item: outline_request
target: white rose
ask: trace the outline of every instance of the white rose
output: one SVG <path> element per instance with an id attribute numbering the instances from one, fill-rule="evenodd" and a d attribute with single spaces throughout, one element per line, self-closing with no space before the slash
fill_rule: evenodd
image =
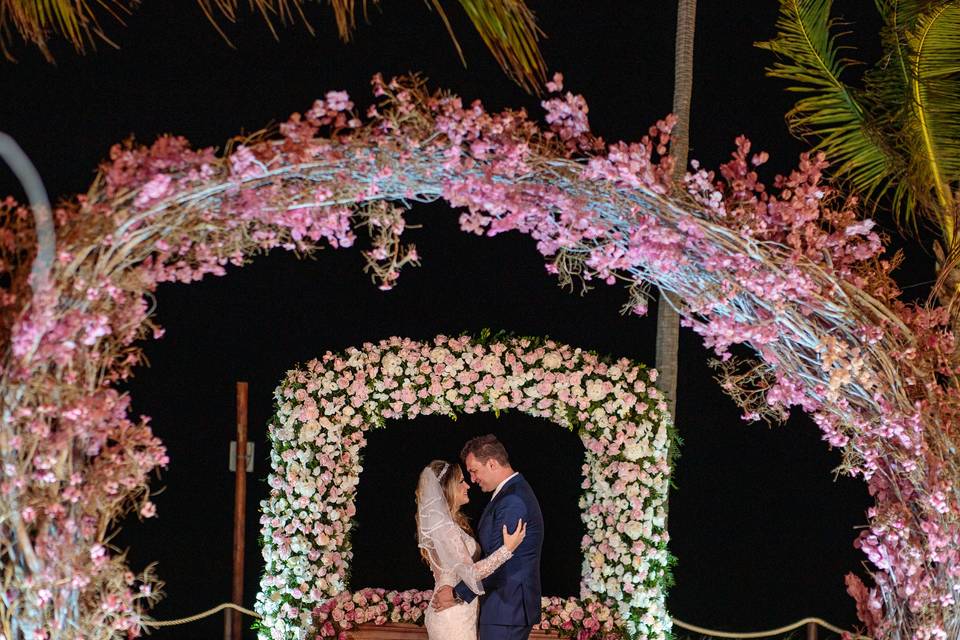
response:
<path id="1" fill-rule="evenodd" d="M 634 441 L 626 444 L 623 449 L 623 453 L 626 458 L 631 461 L 635 461 L 647 455 L 648 453 L 645 446 L 642 443 Z"/>
<path id="2" fill-rule="evenodd" d="M 635 540 L 639 538 L 643 532 L 643 525 L 638 521 L 631 521 L 624 526 L 624 531 L 631 539 Z"/>
<path id="3" fill-rule="evenodd" d="M 320 424 L 316 421 L 310 421 L 301 426 L 299 436 L 299 440 L 301 443 L 305 443 L 313 441 L 320 431 Z"/>
<path id="4" fill-rule="evenodd" d="M 402 373 L 401 358 L 394 353 L 390 352 L 383 357 L 381 365 L 382 371 L 385 375 L 394 376 Z"/>
<path id="5" fill-rule="evenodd" d="M 660 427 L 657 431 L 655 438 L 655 445 L 661 446 L 666 441 L 667 437 L 667 429 L 662 423 Z"/>
<path id="6" fill-rule="evenodd" d="M 599 380 L 588 380 L 586 384 L 586 393 L 588 398 L 593 401 L 598 401 L 605 397 L 607 393 L 603 388 L 603 382 Z"/>
<path id="7" fill-rule="evenodd" d="M 542 362 L 544 368 L 549 369 L 556 369 L 561 366 L 562 362 L 562 358 L 559 353 L 555 352 L 549 352 L 543 357 Z"/>
<path id="8" fill-rule="evenodd" d="M 494 355 L 490 354 L 483 357 L 481 364 L 483 370 L 492 373 L 501 370 L 502 368 L 499 358 Z"/>

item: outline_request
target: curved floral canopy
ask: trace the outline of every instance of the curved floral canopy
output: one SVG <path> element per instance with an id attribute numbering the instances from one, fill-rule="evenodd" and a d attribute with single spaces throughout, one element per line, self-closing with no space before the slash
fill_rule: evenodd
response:
<path id="1" fill-rule="evenodd" d="M 629 284 L 633 311 L 645 312 L 647 282 L 676 295 L 684 321 L 726 360 L 731 344 L 746 343 L 758 358 L 745 368 L 728 359 L 725 387 L 743 404 L 748 417 L 776 417 L 795 404 L 811 414 L 830 445 L 843 449 L 845 471 L 864 477 L 877 501 L 857 542 L 872 563 L 872 587 L 850 575 L 848 585 L 867 631 L 875 636 L 933 638 L 956 634 L 960 620 L 955 596 L 960 579 L 960 471 L 956 454 L 960 395 L 950 357 L 955 349 L 945 310 L 905 305 L 889 275 L 896 260 L 885 259 L 871 221 L 858 218 L 855 199 L 843 199 L 822 182 L 823 156 L 804 155 L 797 170 L 765 186 L 755 168 L 766 160 L 741 137 L 732 158 L 715 173 L 696 167 L 679 191 L 670 185 L 669 120 L 658 123 L 640 142 L 607 144 L 590 134 L 585 101 L 550 83 L 558 95 L 545 101 L 549 129 L 543 130 L 520 110 L 489 114 L 478 101 L 466 106 L 455 96 L 427 92 L 417 78 L 384 83 L 377 77 L 373 86 L 380 101 L 361 120 L 346 94 L 334 91 L 269 134 L 237 142 L 224 157 L 167 136 L 150 146 L 116 145 L 89 191 L 55 210 L 57 243 L 54 262 L 31 282 L 28 270 L 36 248 L 29 210 L 8 199 L 2 206 L 0 336 L 3 340 L 0 523 L 6 599 L 0 602 L 0 620 L 13 635 L 81 633 L 95 638 L 138 629 L 145 618 L 140 602 L 152 598 L 149 575 L 136 579 L 105 545 L 113 521 L 131 507 L 150 517 L 146 476 L 167 460 L 146 419 L 129 419 L 127 398 L 113 388 L 140 361 L 136 340 L 163 331 L 151 322 L 147 295 L 162 281 L 195 281 L 276 246 L 306 253 L 321 245 L 350 247 L 361 228 L 371 236 L 367 266 L 385 289 L 395 284 L 400 268 L 419 259 L 402 241 L 404 204 L 441 198 L 460 208 L 462 229 L 485 236 L 516 230 L 534 237 L 551 274 Z"/>

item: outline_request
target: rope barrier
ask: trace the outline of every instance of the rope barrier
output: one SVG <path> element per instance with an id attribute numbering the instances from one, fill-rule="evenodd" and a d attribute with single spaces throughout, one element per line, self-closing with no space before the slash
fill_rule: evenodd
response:
<path id="1" fill-rule="evenodd" d="M 703 635 L 722 638 L 735 638 L 739 639 L 752 638 L 759 638 L 780 635 L 793 631 L 810 623 L 814 623 L 838 634 L 850 633 L 817 617 L 808 617 L 796 622 L 774 629 L 752 632 L 727 632 L 709 629 L 686 623 L 673 617 L 674 625 L 689 631 Z M 867 637 L 851 633 L 851 639 L 859 640 Z"/>
<path id="2" fill-rule="evenodd" d="M 165 621 L 155 620 L 145 623 L 145 626 L 158 627 L 172 626 L 189 623 L 209 616 L 225 609 L 233 609 L 245 614 L 259 619 L 261 616 L 255 612 L 240 606 L 233 603 L 223 603 L 213 608 L 208 610 L 188 617 Z"/>
<path id="3" fill-rule="evenodd" d="M 675 618 L 673 620 L 674 625 L 688 631 L 711 637 L 739 639 L 760 638 L 781 635 L 793 631 L 810 623 L 816 624 L 839 635 L 849 632 L 816 617 L 808 617 L 793 623 L 774 629 L 752 632 L 730 632 L 708 629 L 687 623 Z M 226 602 L 208 610 L 188 617 L 165 621 L 155 620 L 144 624 L 153 627 L 163 627 L 184 624 L 207 617 L 225 609 L 233 609 L 242 613 L 259 619 L 261 616 L 255 612 L 235 604 Z M 850 634 L 854 640 L 870 640 L 864 636 Z"/>

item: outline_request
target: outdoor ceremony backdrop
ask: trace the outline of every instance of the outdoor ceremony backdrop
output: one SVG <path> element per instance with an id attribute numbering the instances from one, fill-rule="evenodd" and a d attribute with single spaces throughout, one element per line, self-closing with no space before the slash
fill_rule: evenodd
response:
<path id="1" fill-rule="evenodd" d="M 246 604 L 252 603 L 260 570 L 257 503 L 266 494 L 267 454 L 264 428 L 272 410 L 272 392 L 288 368 L 326 352 L 395 335 L 424 339 L 490 327 L 524 335 L 547 335 L 575 346 L 653 364 L 656 310 L 647 319 L 619 315 L 626 291 L 602 285 L 583 296 L 557 288 L 528 237 L 481 239 L 458 231 L 455 212 L 439 204 L 415 207 L 411 220 L 424 226 L 404 237 L 417 244 L 424 266 L 404 272 L 396 290 L 380 292 L 363 272 L 360 253 L 324 251 L 304 262 L 286 254 L 261 257 L 251 266 L 193 286 L 163 285 L 157 294 L 157 316 L 167 335 L 145 347 L 150 363 L 130 384 L 136 412 L 152 416 L 155 433 L 169 446 L 171 466 L 156 483 L 159 517 L 142 523 L 130 519 L 116 542 L 129 547 L 134 568 L 156 560 L 168 594 L 154 612 L 162 620 L 189 614 L 229 599 L 233 477 L 227 470 L 227 449 L 234 432 L 234 382 L 250 381 L 250 436 L 257 446 L 248 502 Z M 329 11 L 320 3 L 307 12 L 317 36 L 298 25 L 280 31 L 276 42 L 260 19 L 247 13 L 237 26 L 224 26 L 236 49 L 223 42 L 193 2 L 145 2 L 120 28 L 104 17 L 103 26 L 118 44 L 80 57 L 64 46 L 54 46 L 55 67 L 27 48 L 15 49 L 20 62 L 0 64 L 0 84 L 8 96 L 0 106 L 0 128 L 15 137 L 37 166 L 52 197 L 84 191 L 111 145 L 132 134 L 143 143 L 164 132 L 184 135 L 196 145 L 223 145 L 230 136 L 282 120 L 331 89 L 347 89 L 360 109 L 369 104 L 369 76 L 421 71 L 436 85 L 496 108 L 521 105 L 538 114 L 537 100 L 509 83 L 455 7 L 449 10 L 470 66 L 463 70 L 441 22 L 421 2 L 371 4 L 371 25 L 360 25 L 354 44 L 340 44 Z M 861 571 L 862 555 L 851 546 L 869 501 L 864 484 L 830 473 L 840 463 L 808 419 L 800 416 L 777 428 L 745 423 L 716 383 L 698 336 L 682 331 L 677 426 L 683 441 L 668 515 L 672 550 L 679 560 L 668 604 L 674 616 L 703 626 L 739 630 L 766 628 L 814 614 L 846 627 L 855 623 L 854 603 L 843 591 L 843 574 Z M 580 573 L 578 500 L 582 449 L 576 436 L 554 425 L 509 413 L 466 416 L 456 423 L 434 416 L 370 433 L 358 496 L 352 586 L 428 587 L 429 575 L 417 556 L 413 528 L 413 491 L 418 471 L 433 457 L 454 458 L 467 437 L 491 431 L 499 435 L 540 496 L 548 528 L 542 569 L 545 595 L 575 595 Z M 611 141 L 636 139 L 670 109 L 673 80 L 674 3 L 530 2 L 547 36 L 542 45 L 548 68 L 564 72 L 567 88 L 587 97 L 593 129 Z M 740 132 L 771 153 L 770 172 L 790 170 L 804 146 L 788 137 L 782 118 L 792 99 L 761 72 L 771 57 L 751 44 L 773 36 L 777 2 L 699 2 L 690 155 L 711 167 L 726 158 Z M 838 2 L 839 11 L 856 20 L 857 43 L 875 47 L 877 22 L 866 3 Z M 930 279 L 930 258 L 912 248 L 899 282 L 912 285 Z M 154 635 L 158 638 L 215 637 L 223 622 L 220 617 Z M 21 194 L 10 173 L 0 172 L 2 193 Z M 473 489 L 471 510 L 477 516 L 487 497 Z M 923 285 L 906 291 L 923 296 Z"/>

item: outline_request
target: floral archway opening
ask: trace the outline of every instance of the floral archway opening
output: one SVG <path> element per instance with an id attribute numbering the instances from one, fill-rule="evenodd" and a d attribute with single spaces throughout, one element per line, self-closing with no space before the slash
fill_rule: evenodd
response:
<path id="1" fill-rule="evenodd" d="M 268 431 L 271 447 L 270 497 L 261 503 L 264 571 L 255 607 L 262 618 L 261 638 L 275 640 L 308 636 L 334 637 L 360 623 L 420 622 L 430 594 L 366 589 L 351 594 L 348 579 L 352 551 L 350 536 L 366 430 L 383 427 L 387 420 L 415 418 L 420 415 L 515 411 L 546 419 L 579 434 L 585 449 L 583 492 L 579 504 L 587 533 L 581 542 L 583 557 L 579 598 L 544 597 L 542 628 L 581 638 L 643 637 L 666 638 L 672 626 L 664 604 L 672 560 L 667 548 L 665 509 L 670 472 L 667 456 L 673 429 L 665 403 L 654 386 L 655 372 L 625 358 L 614 360 L 550 340 L 523 338 L 480 339 L 440 336 L 426 343 L 396 337 L 338 353 L 329 352 L 290 372 L 275 392 L 276 412 Z"/>

